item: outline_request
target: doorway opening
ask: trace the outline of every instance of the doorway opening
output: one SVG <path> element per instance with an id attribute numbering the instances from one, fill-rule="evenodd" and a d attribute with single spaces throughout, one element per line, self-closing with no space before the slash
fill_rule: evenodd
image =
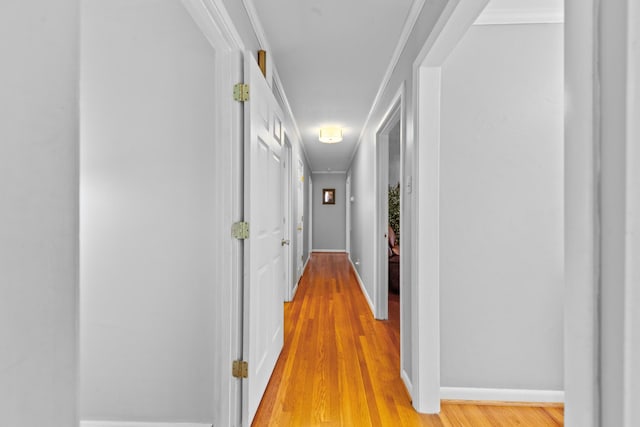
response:
<path id="1" fill-rule="evenodd" d="M 376 319 L 385 320 L 389 318 L 389 302 L 390 298 L 399 304 L 401 282 L 400 231 L 401 216 L 402 160 L 404 128 L 403 111 L 403 98 L 404 86 L 393 99 L 391 106 L 385 115 L 376 134 L 376 181 L 375 185 L 376 205 L 375 234 L 374 247 L 377 265 L 375 270 L 374 313 Z"/>
<path id="2" fill-rule="evenodd" d="M 222 17 L 208 12 L 201 1 L 151 2 L 125 1 L 87 2 L 81 13 L 80 116 L 80 215 L 79 382 L 79 417 L 83 426 L 102 424 L 104 419 L 151 421 L 159 419 L 207 420 L 216 425 L 235 425 L 240 382 L 228 374 L 232 361 L 239 358 L 240 347 L 235 329 L 240 314 L 241 242 L 229 238 L 229 225 L 242 218 L 241 104 L 221 95 L 241 79 L 240 50 L 228 35 Z M 170 57 L 182 68 L 160 66 Z M 125 73 L 118 64 L 128 63 Z"/>
<path id="3" fill-rule="evenodd" d="M 444 11 L 447 21 L 438 36 L 428 40 L 414 64 L 415 111 L 416 179 L 415 219 L 420 222 L 415 234 L 417 262 L 412 264 L 413 320 L 421 332 L 413 336 L 417 369 L 413 404 L 419 412 L 438 413 L 441 399 L 547 402 L 563 402 L 562 325 L 564 251 L 563 230 L 563 78 L 562 29 L 560 21 L 541 22 L 538 16 L 523 22 L 490 21 L 472 26 L 488 2 L 463 2 Z M 535 324 L 554 334 L 531 334 L 522 346 L 512 331 L 526 324 Z M 488 330 L 511 339 L 471 352 Z M 516 360 L 529 366 L 523 370 L 495 360 Z M 509 64 L 498 64 L 493 57 L 510 57 Z M 487 384 L 481 389 L 467 385 L 473 382 Z M 469 69 L 474 69 L 474 79 L 465 79 Z M 533 307 L 544 307 L 544 314 Z"/>

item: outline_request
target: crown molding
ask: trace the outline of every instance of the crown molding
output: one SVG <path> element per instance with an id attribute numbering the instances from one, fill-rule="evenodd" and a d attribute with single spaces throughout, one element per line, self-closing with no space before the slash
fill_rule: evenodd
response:
<path id="1" fill-rule="evenodd" d="M 502 9 L 488 10 L 484 11 L 475 22 L 474 25 L 502 25 L 525 24 L 551 24 L 564 23 L 564 11 L 553 8 L 500 8 Z"/>
<path id="2" fill-rule="evenodd" d="M 352 163 L 356 153 L 364 137 L 366 130 L 369 125 L 373 115 L 381 102 L 384 94 L 388 87 L 392 75 L 399 61 L 401 55 L 407 43 L 419 16 L 425 4 L 425 0 L 414 0 L 408 14 L 402 31 L 395 49 L 389 64 L 381 82 L 375 98 L 367 116 L 355 146 L 351 154 L 349 162 L 349 168 Z"/>
<path id="3" fill-rule="evenodd" d="M 298 140 L 298 144 L 305 159 L 307 164 L 311 166 L 297 122 L 294 115 L 289 101 L 285 91 L 274 61 L 272 59 L 271 63 L 272 77 L 279 93 L 284 104 L 284 110 L 290 119 L 295 135 Z M 273 52 L 268 41 L 262 25 L 252 0 L 241 0 L 244 6 L 255 34 L 258 40 L 260 47 L 271 54 L 273 58 Z"/>
<path id="4" fill-rule="evenodd" d="M 221 0 L 182 0 L 182 3 L 197 24 L 201 29 L 207 39 L 219 49 L 223 47 L 216 41 L 222 37 L 229 50 L 245 50 L 244 43 L 224 5 Z"/>

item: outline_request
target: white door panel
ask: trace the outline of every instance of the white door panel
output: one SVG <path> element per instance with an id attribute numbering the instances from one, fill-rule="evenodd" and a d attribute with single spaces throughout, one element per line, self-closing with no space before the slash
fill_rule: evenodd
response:
<path id="1" fill-rule="evenodd" d="M 281 240 L 283 236 L 282 217 L 282 175 L 281 147 L 270 125 L 274 123 L 274 114 L 281 115 L 274 97 L 252 56 L 248 53 L 245 57 L 245 82 L 250 88 L 250 99 L 245 104 L 245 221 L 249 221 L 250 237 L 245 241 L 244 256 L 243 359 L 249 363 L 248 378 L 243 380 L 243 395 L 242 412 L 243 425 L 250 426 L 282 348 L 284 319 L 283 308 L 283 291 L 284 267 Z"/>
<path id="2" fill-rule="evenodd" d="M 296 247 L 297 251 L 296 255 L 297 275 L 296 281 L 299 280 L 303 272 L 304 261 L 303 258 L 303 249 L 304 213 L 304 165 L 302 160 L 298 159 L 297 179 L 296 183 L 297 199 L 296 228 L 296 234 L 297 242 Z"/>

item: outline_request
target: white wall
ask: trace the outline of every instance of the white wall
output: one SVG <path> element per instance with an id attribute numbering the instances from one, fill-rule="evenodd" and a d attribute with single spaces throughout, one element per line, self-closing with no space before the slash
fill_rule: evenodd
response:
<path id="1" fill-rule="evenodd" d="M 0 3 L 0 50 L 3 56 L 0 71 L 0 391 L 0 425 L 20 427 L 52 426 L 67 427 L 76 425 L 76 372 L 78 257 L 78 126 L 77 87 L 79 59 L 78 48 L 78 0 L 63 0 L 58 2 L 9 0 Z"/>
<path id="2" fill-rule="evenodd" d="M 81 145 L 81 418 L 86 419 L 142 421 L 182 421 L 211 423 L 214 417 L 214 364 L 221 352 L 213 341 L 215 327 L 216 247 L 221 241 L 214 225 L 218 206 L 213 184 L 215 178 L 214 157 L 214 52 L 179 0 L 88 0 L 83 3 L 81 99 L 82 118 Z"/>
<path id="3" fill-rule="evenodd" d="M 412 134 L 407 132 L 414 124 L 412 67 L 414 62 L 447 2 L 446 0 L 427 1 L 420 13 L 403 50 L 387 84 L 381 94 L 379 103 L 374 108 L 363 132 L 349 169 L 352 173 L 352 193 L 355 198 L 352 215 L 352 236 L 351 259 L 360 263 L 356 266 L 369 296 L 373 298 L 374 257 L 373 248 L 374 214 L 375 209 L 374 196 L 375 135 L 378 128 L 400 87 L 404 82 L 406 96 L 404 100 L 406 119 L 406 128 L 402 130 L 406 136 L 404 178 L 406 184 L 414 177 L 413 162 L 416 151 Z M 404 286 L 401 295 L 404 308 L 401 321 L 404 326 L 404 347 L 401 352 L 402 364 L 409 378 L 413 375 L 413 363 L 410 349 L 412 332 L 410 302 L 412 297 L 410 286 Z M 404 209 L 402 213 L 402 243 L 409 249 L 412 244 L 412 225 L 413 195 L 406 185 L 403 190 Z M 410 251 L 402 251 L 404 269 L 401 273 L 403 283 L 407 284 L 411 283 L 411 267 L 412 260 Z"/>
<path id="4" fill-rule="evenodd" d="M 442 67 L 441 166 L 441 386 L 520 389 L 563 390 L 563 101 L 563 26 L 559 24 L 473 26 Z"/>
<path id="5" fill-rule="evenodd" d="M 342 173 L 333 173 L 329 174 L 319 173 L 313 173 L 313 239 L 312 246 L 314 250 L 345 250 L 346 240 L 346 207 L 345 203 L 346 175 Z M 331 189 L 335 189 L 335 204 L 322 204 L 323 189 Z"/>

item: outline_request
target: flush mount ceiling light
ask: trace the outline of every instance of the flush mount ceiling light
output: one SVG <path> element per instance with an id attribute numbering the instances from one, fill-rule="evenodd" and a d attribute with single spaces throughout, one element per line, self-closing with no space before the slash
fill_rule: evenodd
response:
<path id="1" fill-rule="evenodd" d="M 343 137 L 342 133 L 342 129 L 337 127 L 326 127 L 320 129 L 319 136 L 319 141 L 325 143 L 337 143 L 342 141 Z"/>

